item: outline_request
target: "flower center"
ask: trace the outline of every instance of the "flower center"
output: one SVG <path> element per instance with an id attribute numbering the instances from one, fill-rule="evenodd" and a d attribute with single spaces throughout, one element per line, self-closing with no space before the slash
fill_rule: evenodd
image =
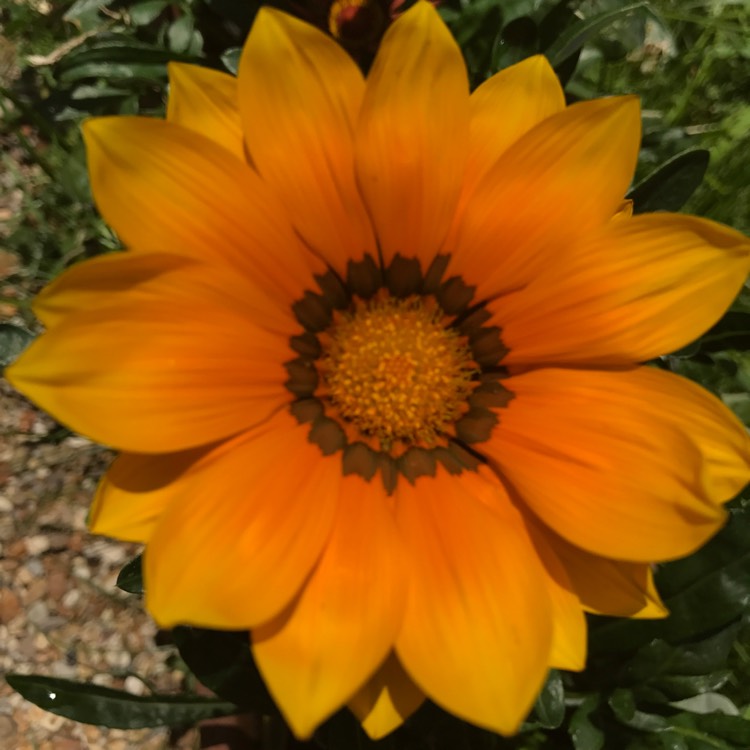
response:
<path id="1" fill-rule="evenodd" d="M 362 434 L 379 439 L 381 450 L 389 450 L 397 440 L 410 445 L 434 446 L 442 436 L 453 434 L 453 425 L 468 409 L 467 400 L 476 384 L 472 379 L 478 370 L 466 338 L 453 329 L 446 326 L 447 318 L 433 298 L 416 296 L 398 299 L 382 291 L 368 301 L 355 300 L 353 311 L 334 314 L 332 326 L 320 337 L 322 355 L 317 364 L 326 394 L 343 418 L 353 423 Z"/>

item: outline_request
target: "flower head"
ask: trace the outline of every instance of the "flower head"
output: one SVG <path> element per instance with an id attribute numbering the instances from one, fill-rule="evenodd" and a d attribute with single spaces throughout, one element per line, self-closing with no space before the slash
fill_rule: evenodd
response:
<path id="1" fill-rule="evenodd" d="M 428 698 L 462 718 L 505 734 L 517 730 L 550 668 L 582 669 L 586 644 L 584 611 L 636 617 L 663 616 L 649 563 L 685 555 L 704 543 L 724 522 L 723 506 L 749 479 L 750 451 L 745 429 L 720 402 L 689 381 L 640 363 L 689 343 L 721 317 L 750 269 L 750 243 L 736 232 L 708 221 L 674 214 L 628 216 L 622 205 L 639 147 L 639 107 L 632 96 L 566 105 L 556 76 L 542 56 L 529 59 L 494 76 L 470 95 L 460 51 L 430 4 L 420 1 L 389 27 L 366 81 L 344 51 L 320 31 L 273 9 L 261 9 L 245 46 L 238 78 L 186 65 L 173 64 L 167 121 L 128 117 L 96 119 L 85 124 L 92 186 L 100 211 L 121 237 L 128 251 L 83 262 L 49 286 L 35 306 L 47 330 L 7 373 L 14 384 L 66 424 L 121 451 L 99 488 L 91 515 L 93 531 L 145 543 L 146 605 L 159 623 L 250 629 L 254 658 L 293 730 L 302 738 L 345 703 L 373 737 L 384 736 Z"/>

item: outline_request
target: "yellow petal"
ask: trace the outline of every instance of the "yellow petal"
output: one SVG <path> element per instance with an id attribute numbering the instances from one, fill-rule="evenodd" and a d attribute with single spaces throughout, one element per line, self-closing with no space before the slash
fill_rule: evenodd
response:
<path id="1" fill-rule="evenodd" d="M 365 686 L 359 690 L 349 702 L 348 706 L 361 722 L 363 728 L 371 739 L 379 740 L 401 725 L 425 701 L 425 695 L 412 681 L 401 665 L 396 656 L 392 653 Z"/>
<path id="2" fill-rule="evenodd" d="M 455 476 L 439 471 L 437 478 L 420 478 L 414 486 L 402 481 L 397 488 L 397 520 L 410 557 L 404 572 L 409 581 L 409 593 L 404 621 L 395 649 L 406 671 L 427 696 L 452 713 L 475 724 L 507 735 L 516 731 L 530 709 L 547 673 L 552 635 L 552 613 L 543 570 L 521 518 L 504 495 L 499 484 L 471 471 Z"/>
<path id="3" fill-rule="evenodd" d="M 472 198 L 462 213 L 460 225 L 445 250 L 454 254 L 450 269 L 477 287 L 477 299 L 490 298 L 527 285 L 551 259 L 558 257 L 563 261 L 567 247 L 609 221 L 621 205 L 635 168 L 640 138 L 640 118 L 638 101 L 633 97 L 620 97 L 579 103 L 545 119 L 504 152 L 477 185 Z"/>
<path id="4" fill-rule="evenodd" d="M 586 610 L 596 614 L 635 618 L 662 618 L 668 615 L 654 584 L 652 570 L 649 564 L 618 561 L 595 555 L 568 543 L 560 537 L 548 533 L 547 538 L 564 566 L 572 587 Z"/>
<path id="5" fill-rule="evenodd" d="M 467 199 L 480 179 L 489 172 L 502 154 L 525 134 L 545 119 L 565 109 L 565 97 L 559 81 L 552 67 L 543 55 L 535 55 L 505 69 L 494 75 L 472 92 L 470 99 L 470 118 L 469 153 L 463 189 L 462 199 Z"/>
<path id="6" fill-rule="evenodd" d="M 353 133 L 364 89 L 364 81 L 357 66 L 338 44 L 319 30 L 275 9 L 264 7 L 258 12 L 243 52 L 239 69 L 239 102 L 246 142 L 252 160 L 264 179 L 282 198 L 299 233 L 312 249 L 341 272 L 345 271 L 347 260 L 358 260 L 367 251 L 375 256 L 376 246 L 370 222 L 356 187 L 353 160 Z"/>
<path id="7" fill-rule="evenodd" d="M 261 422 L 290 399 L 284 362 L 293 357 L 286 336 L 257 322 L 265 309 L 270 326 L 275 317 L 283 325 L 284 316 L 253 296 L 256 287 L 217 265 L 185 264 L 177 268 L 167 255 L 162 273 L 151 259 L 124 254 L 92 260 L 69 271 L 43 295 L 38 306 L 43 318 L 59 320 L 49 331 L 41 335 L 5 373 L 10 382 L 60 421 L 94 440 L 128 452 L 161 453 L 178 451 L 222 439 Z M 99 278 L 102 282 L 100 294 L 91 291 Z M 293 330 L 294 320 L 287 314 L 287 328 Z M 124 270 L 118 283 L 117 270 Z"/>
<path id="8" fill-rule="evenodd" d="M 460 50 L 431 3 L 420 1 L 398 18 L 386 32 L 368 77 L 366 90 L 356 134 L 356 166 L 358 181 L 374 223 L 384 259 L 387 264 L 397 254 L 420 259 L 424 271 L 437 252 L 450 225 L 458 200 L 466 160 L 469 111 L 469 97 L 467 76 Z"/>
<path id="9" fill-rule="evenodd" d="M 745 429 L 722 403 L 696 385 L 669 373 L 646 367 L 620 372 L 542 369 L 509 378 L 503 384 L 516 396 L 498 413 L 499 424 L 481 450 L 539 519 L 573 544 L 603 556 L 630 561 L 649 562 L 683 556 L 697 549 L 720 528 L 726 516 L 719 505 L 734 496 L 750 480 L 750 446 Z"/>
<path id="10" fill-rule="evenodd" d="M 237 157 L 244 160 L 245 154 L 243 136 L 238 106 L 237 79 L 233 76 L 204 67 L 183 63 L 169 62 L 168 67 L 170 85 L 166 117 L 168 121 L 180 125 L 208 138 L 228 150 Z"/>
<path id="11" fill-rule="evenodd" d="M 287 611 L 272 621 L 255 628 L 252 633 L 253 654 L 270 691 L 296 736 L 308 738 L 320 723 L 349 700 L 373 674 L 391 650 L 401 622 L 405 589 L 401 548 L 389 503 L 381 484 L 375 480 L 367 482 L 356 475 L 342 478 L 337 513 L 331 536 L 319 562 L 299 597 Z M 318 504 L 319 487 L 315 487 L 313 507 Z"/>
<path id="12" fill-rule="evenodd" d="M 568 670 L 581 671 L 585 668 L 587 648 L 587 624 L 580 601 L 566 568 L 549 538 L 549 533 L 536 522 L 527 520 L 527 525 L 536 550 L 544 566 L 553 615 L 553 630 L 552 645 L 549 663 L 551 667 Z"/>
<path id="13" fill-rule="evenodd" d="M 90 120 L 83 125 L 92 189 L 99 210 L 129 249 L 163 251 L 211 262 L 226 263 L 288 302 L 295 301 L 310 284 L 311 274 L 326 270 L 300 242 L 289 223 L 285 209 L 251 168 L 224 148 L 186 128 L 160 120 L 132 117 L 113 117 Z"/>
<path id="14" fill-rule="evenodd" d="M 118 455 L 100 482 L 89 515 L 88 524 L 92 533 L 104 535 L 126 541 L 145 543 L 149 540 L 157 524 L 169 504 L 175 497 L 175 483 L 184 482 L 183 476 L 215 446 L 206 446 L 181 452 L 156 455 L 129 453 Z"/>
<path id="15" fill-rule="evenodd" d="M 144 576 L 147 608 L 162 628 L 182 624 L 229 629 L 246 629 L 275 616 L 294 597 L 314 566 L 329 537 L 338 504 L 340 475 L 340 461 L 322 456 L 319 448 L 308 441 L 308 427 L 298 424 L 285 409 L 263 425 L 219 447 L 173 481 L 169 486 L 175 500 L 168 504 L 148 542 L 144 558 Z M 294 462 L 294 471 L 289 470 L 290 456 Z"/>
<path id="16" fill-rule="evenodd" d="M 488 304 L 494 316 L 492 324 L 503 327 L 503 341 L 511 349 L 505 360 L 506 364 L 628 364 L 653 358 L 684 346 L 703 333 L 720 318 L 741 288 L 750 268 L 750 241 L 739 233 L 708 220 L 674 214 L 650 214 L 612 222 L 604 229 L 559 258 L 550 258 L 549 264 L 529 286 L 513 296 Z"/>

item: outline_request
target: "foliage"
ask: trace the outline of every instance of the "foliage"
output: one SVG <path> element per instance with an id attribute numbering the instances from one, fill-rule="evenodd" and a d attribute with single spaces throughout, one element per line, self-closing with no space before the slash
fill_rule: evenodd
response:
<path id="1" fill-rule="evenodd" d="M 71 0 L 51 6 L 43 1 L 5 5 L 0 11 L 0 91 L 3 188 L 22 190 L 21 204 L 0 238 L 0 244 L 20 258 L 10 281 L 16 288 L 18 319 L 0 324 L 0 358 L 7 364 L 28 341 L 33 318 L 23 303 L 65 267 L 83 257 L 118 247 L 118 241 L 92 208 L 79 129 L 82 119 L 94 115 L 163 113 L 167 87 L 166 62 L 178 59 L 232 71 L 257 5 L 251 0 Z M 736 154 L 750 154 L 750 106 L 743 99 L 750 61 L 750 8 L 735 0 L 666 0 L 627 3 L 620 0 L 445 0 L 439 10 L 464 50 L 473 86 L 500 69 L 539 51 L 548 55 L 572 99 L 636 91 L 644 105 L 644 147 L 632 197 L 635 211 L 685 209 L 750 231 L 750 186 L 746 181 L 747 164 Z M 707 547 L 689 558 L 660 567 L 655 578 L 673 615 L 665 621 L 630 621 L 591 617 L 589 666 L 582 674 L 552 673 L 519 737 L 506 740 L 460 722 L 428 704 L 379 747 L 436 750 L 459 748 L 613 750 L 741 750 L 750 747 L 750 494 L 732 503 L 730 523 Z M 172 635 L 186 668 L 219 696 L 215 701 L 186 696 L 135 698 L 124 693 L 37 676 L 8 676 L 9 682 L 30 700 L 63 715 L 112 726 L 178 725 L 238 710 L 254 709 L 266 715 L 263 748 L 291 747 L 289 736 L 255 669 L 247 645 L 247 635 L 179 627 Z M 750 425 L 750 289 L 745 289 L 725 318 L 694 344 L 653 364 L 692 378 L 714 391 Z M 333 749 L 371 746 L 349 715 L 342 711 L 320 729 L 311 746 Z M 117 585 L 138 596 L 143 590 L 139 558 L 124 568 Z M 325 2 L 297 2 L 293 8 L 314 21 Z"/>

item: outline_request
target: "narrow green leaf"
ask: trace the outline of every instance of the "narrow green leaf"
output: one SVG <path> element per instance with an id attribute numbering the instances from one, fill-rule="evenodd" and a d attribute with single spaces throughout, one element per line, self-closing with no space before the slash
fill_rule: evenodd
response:
<path id="1" fill-rule="evenodd" d="M 581 21 L 566 29 L 549 47 L 545 52 L 553 67 L 557 67 L 583 47 L 586 42 L 597 33 L 615 21 L 635 12 L 648 9 L 648 2 L 637 2 L 617 9 L 597 14 Z"/>
<path id="2" fill-rule="evenodd" d="M 143 582 L 142 561 L 142 555 L 139 555 L 124 566 L 118 575 L 116 582 L 117 587 L 129 593 L 138 594 L 143 594 L 144 590 Z"/>
<path id="3" fill-rule="evenodd" d="M 237 706 L 226 701 L 189 695 L 169 696 L 138 696 L 122 691 L 85 683 L 36 675 L 8 674 L 6 678 L 8 684 L 27 700 L 52 713 L 84 723 L 123 729 L 166 726 L 191 726 L 201 720 L 238 713 Z"/>
<path id="4" fill-rule="evenodd" d="M 14 361 L 34 339 L 34 334 L 26 329 L 16 325 L 8 323 L 0 323 L 0 366 L 5 367 Z"/>
<path id="5" fill-rule="evenodd" d="M 559 671 L 552 669 L 549 674 L 544 686 L 534 706 L 534 713 L 540 726 L 549 729 L 558 728 L 562 724 L 565 714 L 565 698 L 563 682 Z"/>
<path id="6" fill-rule="evenodd" d="M 710 159 L 709 151 L 704 149 L 694 149 L 680 153 L 659 167 L 631 190 L 627 197 L 633 200 L 634 213 L 642 213 L 652 211 L 678 211 L 688 200 L 702 182 Z"/>

